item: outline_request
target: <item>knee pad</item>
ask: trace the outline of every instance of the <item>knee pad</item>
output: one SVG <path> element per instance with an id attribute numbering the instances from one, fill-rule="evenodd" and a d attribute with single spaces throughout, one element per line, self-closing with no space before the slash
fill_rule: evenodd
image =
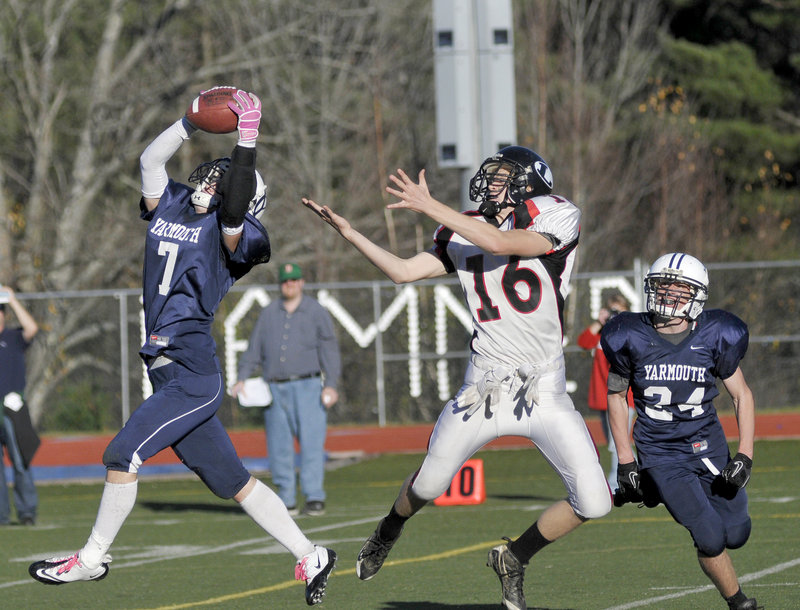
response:
<path id="1" fill-rule="evenodd" d="M 184 462 L 203 482 L 213 494 L 223 499 L 231 499 L 246 485 L 250 478 L 250 473 L 242 466 L 240 470 L 236 473 L 226 472 L 216 469 L 209 469 L 197 467 L 191 467 Z"/>
<path id="2" fill-rule="evenodd" d="M 440 477 L 438 482 L 433 480 L 423 481 L 419 479 L 421 468 L 413 476 L 408 491 L 418 498 L 425 501 L 430 502 L 442 495 L 450 486 L 452 479 L 446 480 Z M 433 470 L 435 473 L 438 469 L 434 468 Z"/>
<path id="3" fill-rule="evenodd" d="M 409 490 L 418 498 L 430 502 L 434 500 L 446 492 L 449 486 L 449 482 L 447 486 L 442 487 L 424 486 L 417 485 Z"/>
<path id="4" fill-rule="evenodd" d="M 595 519 L 603 517 L 611 511 L 612 505 L 612 497 L 602 469 L 598 465 L 599 477 L 591 472 L 582 473 L 578 476 L 576 490 L 570 494 L 568 501 L 578 516 L 588 519 Z"/>
<path id="5" fill-rule="evenodd" d="M 721 526 L 709 524 L 700 524 L 689 529 L 693 539 L 695 546 L 700 553 L 709 557 L 715 557 L 723 552 L 726 547 L 726 538 L 723 530 Z"/>
<path id="6" fill-rule="evenodd" d="M 134 462 L 131 457 L 119 441 L 116 436 L 105 449 L 102 460 L 106 469 L 133 473 L 137 473 L 141 462 Z"/>
<path id="7" fill-rule="evenodd" d="M 746 522 L 733 526 L 729 526 L 727 530 L 727 548 L 732 549 L 736 549 L 741 547 L 748 541 L 751 530 L 751 520 L 748 518 Z"/>
<path id="8" fill-rule="evenodd" d="M 612 503 L 611 493 L 607 489 L 602 492 L 595 493 L 592 497 L 587 498 L 583 497 L 577 507 L 571 498 L 570 503 L 578 516 L 587 519 L 598 519 L 608 514 L 611 511 Z"/>

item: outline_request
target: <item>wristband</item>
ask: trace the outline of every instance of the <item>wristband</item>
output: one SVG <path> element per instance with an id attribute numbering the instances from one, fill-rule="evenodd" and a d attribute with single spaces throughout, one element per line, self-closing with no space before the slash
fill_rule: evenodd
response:
<path id="1" fill-rule="evenodd" d="M 222 226 L 222 231 L 225 235 L 229 235 L 231 236 L 240 234 L 243 230 L 243 224 L 236 227 L 230 227 L 224 224 Z"/>

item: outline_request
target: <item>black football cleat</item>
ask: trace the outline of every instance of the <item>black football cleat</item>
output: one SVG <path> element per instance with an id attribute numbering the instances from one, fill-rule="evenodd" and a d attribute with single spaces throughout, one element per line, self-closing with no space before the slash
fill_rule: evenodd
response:
<path id="1" fill-rule="evenodd" d="M 502 590 L 502 605 L 508 610 L 528 610 L 524 594 L 523 583 L 525 567 L 508 548 L 507 544 L 502 544 L 490 550 L 488 555 L 487 566 L 492 567 L 500 579 Z M 505 540 L 511 541 L 506 537 Z"/>
<path id="2" fill-rule="evenodd" d="M 361 580 L 369 580 L 379 571 L 394 544 L 399 539 L 402 529 L 392 540 L 385 540 L 379 536 L 380 523 L 375 531 L 365 542 L 357 557 L 356 568 L 356 573 Z"/>

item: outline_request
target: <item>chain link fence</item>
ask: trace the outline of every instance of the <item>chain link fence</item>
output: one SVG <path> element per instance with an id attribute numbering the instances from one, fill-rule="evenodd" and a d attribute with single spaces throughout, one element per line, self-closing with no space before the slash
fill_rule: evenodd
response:
<path id="1" fill-rule="evenodd" d="M 387 280 L 326 284 L 306 283 L 306 294 L 319 299 L 333 315 L 342 355 L 343 375 L 340 384 L 340 403 L 330 412 L 330 424 L 378 424 L 434 421 L 445 401 L 459 388 L 468 356 L 471 322 L 455 277 L 397 287 Z M 40 431 L 105 430 L 118 428 L 151 390 L 137 352 L 144 338 L 139 289 L 82 292 L 19 294 L 48 334 L 47 314 L 57 302 L 59 307 L 86 306 L 91 299 L 91 317 L 85 323 L 101 330 L 88 349 L 84 341 L 76 351 L 53 337 L 36 341 L 29 353 L 29 372 L 57 345 L 64 365 L 81 357 L 90 365 L 78 366 L 58 380 L 37 415 Z M 751 332 L 750 347 L 742 367 L 760 409 L 785 409 L 797 406 L 800 353 L 800 286 L 799 261 L 709 264 L 710 292 L 708 308 L 726 308 L 746 321 Z M 633 310 L 642 310 L 642 281 L 647 265 L 637 260 L 629 270 L 573 274 L 565 316 L 565 349 L 569 387 L 576 406 L 585 414 L 592 355 L 574 344 L 579 333 L 594 319 L 609 292 L 620 292 L 631 301 Z M 235 286 L 220 306 L 213 330 L 228 386 L 233 385 L 239 355 L 244 349 L 260 308 L 279 296 L 278 285 Z M 260 408 L 241 408 L 234 399 L 227 397 L 219 415 L 226 426 L 241 427 L 262 424 Z M 722 412 L 731 408 L 722 394 L 717 406 Z"/>

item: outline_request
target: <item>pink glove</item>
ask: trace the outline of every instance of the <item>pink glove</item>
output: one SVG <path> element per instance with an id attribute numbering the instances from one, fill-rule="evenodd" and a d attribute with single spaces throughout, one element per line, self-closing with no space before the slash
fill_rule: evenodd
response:
<path id="1" fill-rule="evenodd" d="M 261 117 L 261 103 L 258 97 L 252 93 L 248 93 L 242 90 L 237 90 L 233 96 L 235 101 L 228 102 L 228 106 L 238 117 L 238 123 L 237 127 L 239 134 L 238 145 L 254 146 L 258 135 L 258 130 Z"/>

